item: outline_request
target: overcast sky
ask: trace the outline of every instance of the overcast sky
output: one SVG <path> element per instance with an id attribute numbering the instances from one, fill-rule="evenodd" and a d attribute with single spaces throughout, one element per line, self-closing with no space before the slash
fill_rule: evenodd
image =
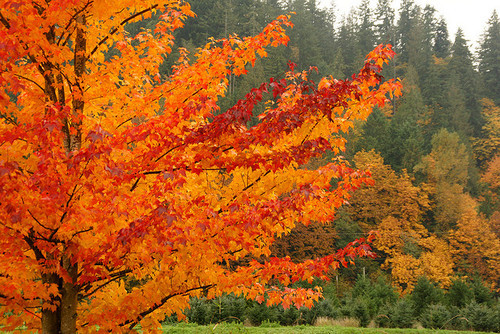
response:
<path id="1" fill-rule="evenodd" d="M 487 22 L 495 8 L 500 16 L 500 0 L 413 0 L 424 8 L 426 4 L 430 4 L 438 10 L 437 17 L 443 16 L 448 24 L 448 30 L 450 38 L 453 41 L 456 32 L 459 26 L 463 30 L 465 37 L 469 42 L 469 46 L 473 49 L 470 51 L 475 51 L 477 44 L 486 27 Z M 352 7 L 358 7 L 362 0 L 333 0 L 337 9 L 337 14 L 339 18 L 348 13 Z M 401 0 L 392 0 L 393 6 L 398 11 Z M 321 0 L 322 5 L 328 5 L 332 3 L 332 0 Z M 376 7 L 377 0 L 370 0 L 372 10 Z"/>

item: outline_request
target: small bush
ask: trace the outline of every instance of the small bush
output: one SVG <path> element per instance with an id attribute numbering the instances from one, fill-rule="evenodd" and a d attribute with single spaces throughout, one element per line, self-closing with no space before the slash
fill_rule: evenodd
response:
<path id="1" fill-rule="evenodd" d="M 199 325 L 205 325 L 209 322 L 207 320 L 210 306 L 209 302 L 205 299 L 191 298 L 189 303 L 191 307 L 187 310 L 186 315 L 189 322 L 198 324 Z"/>
<path id="2" fill-rule="evenodd" d="M 279 316 L 278 312 L 277 307 L 268 307 L 264 304 L 260 304 L 256 302 L 252 302 L 251 306 L 247 308 L 246 312 L 246 316 L 250 323 L 254 326 L 259 326 L 262 322 L 266 321 L 271 322 L 279 322 Z"/>
<path id="3" fill-rule="evenodd" d="M 323 299 L 316 303 L 314 307 L 316 309 L 317 313 L 317 317 L 326 317 L 335 318 L 339 315 L 337 310 L 330 299 Z"/>
<path id="4" fill-rule="evenodd" d="M 481 304 L 493 305 L 494 300 L 493 295 L 493 294 L 489 288 L 485 286 L 481 280 L 480 279 L 476 279 L 470 284 L 473 295 L 474 300 L 478 303 Z"/>
<path id="5" fill-rule="evenodd" d="M 209 323 L 228 322 L 243 322 L 245 318 L 246 300 L 243 298 L 235 296 L 231 294 L 229 295 L 224 295 L 211 301 L 209 311 Z"/>
<path id="6" fill-rule="evenodd" d="M 430 305 L 422 314 L 421 319 L 422 326 L 425 328 L 435 329 L 439 329 L 443 328 L 447 325 L 451 326 L 450 321 L 452 320 L 453 316 L 449 309 L 445 306 L 441 304 Z"/>
<path id="7" fill-rule="evenodd" d="M 369 312 L 367 304 L 364 299 L 357 299 L 353 307 L 353 313 L 352 315 L 358 320 L 361 327 L 367 327 L 370 322 L 371 318 Z"/>
<path id="8" fill-rule="evenodd" d="M 377 327 L 384 328 L 388 328 L 392 325 L 390 317 L 389 319 L 390 310 L 390 306 L 386 306 L 379 309 L 379 313 L 374 319 L 375 324 Z"/>
<path id="9" fill-rule="evenodd" d="M 470 327 L 468 319 L 465 318 L 464 314 L 463 309 L 459 309 L 458 307 L 452 306 L 453 307 L 448 307 L 448 309 L 450 313 L 451 319 L 447 325 L 446 326 L 447 328 L 457 330 L 466 330 L 472 328 Z"/>
<path id="10" fill-rule="evenodd" d="M 420 277 L 417 282 L 413 291 L 410 297 L 414 305 L 415 309 L 415 316 L 418 317 L 425 311 L 427 307 L 433 304 L 440 304 L 443 300 L 443 291 L 429 280 L 427 277 Z"/>
<path id="11" fill-rule="evenodd" d="M 278 307 L 279 313 L 279 321 L 281 325 L 285 326 L 289 326 L 296 325 L 299 317 L 299 311 L 295 307 L 291 307 L 287 309 L 285 309 L 281 306 Z"/>
<path id="12" fill-rule="evenodd" d="M 414 309 L 413 304 L 408 298 L 404 298 L 399 300 L 393 305 L 387 305 L 381 308 L 378 315 L 375 318 L 375 324 L 379 327 L 388 327 L 405 328 L 409 328 L 413 326 L 414 315 L 413 317 Z"/>
<path id="13" fill-rule="evenodd" d="M 462 308 L 469 304 L 472 301 L 474 296 L 473 291 L 469 285 L 465 281 L 461 279 L 452 280 L 452 284 L 446 294 L 446 299 L 449 306 L 454 306 L 460 308 Z"/>
<path id="14" fill-rule="evenodd" d="M 413 324 L 414 318 L 413 316 L 414 312 L 414 307 L 412 301 L 406 298 L 404 298 L 399 300 L 396 304 L 394 304 L 392 308 L 392 312 L 390 316 L 393 326 L 399 328 L 411 328 Z"/>
<path id="15" fill-rule="evenodd" d="M 496 309 L 488 306 L 484 304 L 479 304 L 475 302 L 471 302 L 463 311 L 463 315 L 468 321 L 469 325 L 472 330 L 479 331 L 499 331 L 499 326 L 500 318 L 498 313 Z"/>
<path id="16" fill-rule="evenodd" d="M 364 297 L 367 296 L 372 289 L 372 282 L 367 278 L 363 276 L 359 275 L 358 276 L 356 282 L 354 286 L 351 291 L 351 296 L 354 298 Z"/>
<path id="17" fill-rule="evenodd" d="M 314 324 L 314 323 L 316 319 L 319 315 L 319 307 L 315 306 L 310 309 L 305 307 L 300 308 L 299 312 L 299 316 L 297 320 L 297 324 L 301 324 L 310 325 Z"/>
<path id="18" fill-rule="evenodd" d="M 387 305 L 391 305 L 397 302 L 398 298 L 398 294 L 394 288 L 394 287 L 389 284 L 383 277 L 379 277 L 373 286 L 368 295 L 368 307 L 371 317 L 373 317 L 377 314 L 382 306 Z"/>

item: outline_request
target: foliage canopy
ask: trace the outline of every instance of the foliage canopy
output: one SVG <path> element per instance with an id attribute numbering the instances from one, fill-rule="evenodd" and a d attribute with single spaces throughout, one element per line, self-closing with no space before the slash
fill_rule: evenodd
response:
<path id="1" fill-rule="evenodd" d="M 271 304 L 310 306 L 321 291 L 287 287 L 294 281 L 323 277 L 328 268 L 340 266 L 356 255 L 370 255 L 369 247 L 359 239 L 331 256 L 296 264 L 287 259 L 254 260 L 267 255 L 275 237 L 289 232 L 297 222 L 331 222 L 336 209 L 348 199 L 351 191 L 368 180 L 365 173 L 350 168 L 339 156 L 314 171 L 300 167 L 328 150 L 337 154 L 345 148 L 343 134 L 359 119 L 366 119 L 374 105 L 384 105 L 387 93 L 399 92 L 398 82 L 381 82 L 380 70 L 394 52 L 382 44 L 369 54 L 362 70 L 347 81 L 324 78 L 316 86 L 305 73 L 294 73 L 293 64 L 283 78 L 271 79 L 249 93 L 229 110 L 219 110 L 217 103 L 226 92 L 229 75 L 243 75 L 258 56 L 266 56 L 266 47 L 287 44 L 286 27 L 291 25 L 288 16 L 280 16 L 255 37 L 211 40 L 193 55 L 182 49 L 169 77 L 162 77 L 158 69 L 172 49 L 174 32 L 192 12 L 184 1 L 125 1 L 55 0 L 43 3 L 3 1 L 0 6 L 0 37 L 5 51 L 0 53 L 0 198 L 0 234 L 0 313 L 10 315 L 0 320 L 6 331 L 22 325 L 48 333 L 70 333 L 102 330 L 115 332 L 128 331 L 140 322 L 143 328 L 155 329 L 166 315 L 183 312 L 191 295 L 212 297 L 231 292 Z M 124 31 L 124 24 L 155 14 L 161 15 L 157 25 L 132 37 Z M 269 99 L 257 125 L 248 126 L 254 107 L 265 98 Z M 254 259 L 240 264 L 244 256 Z"/>

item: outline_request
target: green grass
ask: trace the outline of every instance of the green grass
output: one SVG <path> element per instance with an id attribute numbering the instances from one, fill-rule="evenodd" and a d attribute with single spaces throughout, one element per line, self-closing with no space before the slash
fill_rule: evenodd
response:
<path id="1" fill-rule="evenodd" d="M 185 333 L 189 334 L 194 333 L 200 334 L 209 333 L 226 333 L 271 334 L 310 334 L 330 334 L 328 333 L 338 334 L 428 334 L 436 333 L 443 334 L 477 334 L 486 332 L 459 331 L 445 330 L 419 329 L 405 329 L 383 328 L 357 328 L 351 327 L 329 326 L 280 326 L 276 324 L 268 324 L 258 327 L 247 327 L 241 324 L 222 323 L 213 325 L 201 326 L 194 324 L 179 323 L 174 325 L 164 325 L 164 333 Z"/>

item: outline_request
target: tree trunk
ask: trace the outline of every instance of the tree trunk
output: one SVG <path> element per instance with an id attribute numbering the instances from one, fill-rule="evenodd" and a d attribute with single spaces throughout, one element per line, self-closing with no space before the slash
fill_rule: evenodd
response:
<path id="1" fill-rule="evenodd" d="M 60 320 L 60 310 L 59 305 L 56 310 L 53 311 L 46 308 L 42 309 L 42 333 L 47 334 L 59 334 L 60 332 L 59 328 Z M 42 281 L 46 284 L 55 284 L 59 285 L 59 277 L 55 274 L 42 274 Z M 57 299 L 56 302 L 60 302 Z"/>
<path id="2" fill-rule="evenodd" d="M 56 310 L 42 309 L 42 333 L 47 334 L 76 334 L 77 304 L 78 306 L 78 286 L 76 283 L 78 271 L 78 268 L 76 264 L 72 265 L 68 257 L 64 257 L 62 261 L 62 267 L 66 270 L 71 281 L 63 281 L 63 279 L 56 274 L 49 274 L 43 275 L 43 279 L 44 283 L 53 284 L 58 284 L 61 296 L 60 298 L 52 301 L 58 304 Z"/>
<path id="3" fill-rule="evenodd" d="M 68 282 L 63 282 L 62 286 L 61 295 L 60 315 L 61 320 L 60 331 L 61 334 L 76 334 L 77 307 L 78 303 L 78 292 L 77 279 L 78 269 L 77 264 L 71 264 L 71 260 L 66 257 L 63 260 L 63 265 L 72 281 Z"/>
<path id="4" fill-rule="evenodd" d="M 52 301 L 57 302 L 57 308 L 54 312 L 48 309 L 42 309 L 42 332 L 45 334 L 76 334 L 76 327 L 79 285 L 77 285 L 78 273 L 78 265 L 71 263 L 71 254 L 63 254 L 60 262 L 61 266 L 69 276 L 64 279 L 56 274 L 43 275 L 44 283 L 57 284 L 60 295 L 60 299 Z M 80 150 L 81 146 L 81 117 L 84 107 L 82 76 L 85 72 L 86 54 L 86 36 L 85 27 L 86 19 L 84 15 L 80 15 L 75 19 L 77 24 L 76 33 L 74 44 L 74 63 L 75 81 L 73 85 L 73 114 L 69 117 L 63 120 L 64 146 L 69 156 L 74 152 Z M 58 102 L 62 105 L 65 101 L 65 97 L 64 88 L 60 89 L 59 94 L 56 94 L 53 88 L 52 81 L 53 76 L 46 76 L 46 84 L 48 99 L 53 102 Z M 60 85 L 63 81 L 62 76 L 59 74 L 55 77 Z M 69 244 L 66 244 L 67 251 Z"/>

